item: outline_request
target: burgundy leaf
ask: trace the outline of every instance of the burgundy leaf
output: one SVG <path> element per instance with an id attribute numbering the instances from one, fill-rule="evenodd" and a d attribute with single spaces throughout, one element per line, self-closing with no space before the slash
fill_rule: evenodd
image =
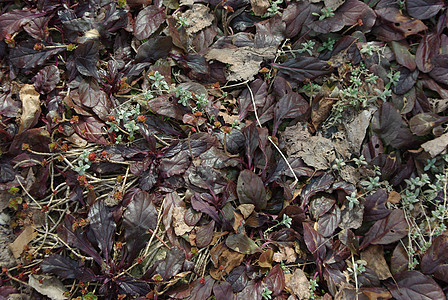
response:
<path id="1" fill-rule="evenodd" d="M 22 42 L 17 46 L 11 49 L 9 57 L 10 62 L 14 67 L 27 69 L 35 67 L 41 65 L 51 57 L 65 50 L 66 49 L 62 48 L 35 50 L 34 47 L 37 41 L 28 40 L 23 42 Z"/>
<path id="2" fill-rule="evenodd" d="M 217 210 L 209 204 L 202 199 L 201 198 L 199 194 L 195 194 L 191 199 L 191 204 L 194 210 L 204 213 L 210 216 L 216 223 L 221 224 L 221 221 L 218 214 Z"/>
<path id="3" fill-rule="evenodd" d="M 240 233 L 238 234 L 233 234 L 228 236 L 225 242 L 226 246 L 235 251 L 244 254 L 254 254 L 261 251 L 257 244 L 251 239 L 244 234 Z"/>
<path id="4" fill-rule="evenodd" d="M 432 113 L 421 113 L 417 115 L 416 115 L 409 120 L 410 129 L 412 133 L 418 136 L 423 136 L 429 134 L 433 128 L 443 123 L 448 121 L 448 117 L 441 117 L 436 114 Z"/>
<path id="5" fill-rule="evenodd" d="M 215 282 L 214 286 L 213 287 L 213 293 L 216 299 L 217 300 L 226 300 L 233 299 L 234 295 L 232 290 L 232 286 L 229 282 L 225 281 L 220 281 L 222 282 Z"/>
<path id="6" fill-rule="evenodd" d="M 73 127 L 78 134 L 83 138 L 89 141 L 104 145 L 109 144 L 103 136 L 105 124 L 93 117 L 80 117 L 78 123 L 73 124 Z"/>
<path id="7" fill-rule="evenodd" d="M 185 256 L 183 250 L 176 247 L 174 247 L 169 250 L 165 259 L 161 260 L 159 264 L 156 269 L 156 273 L 161 275 L 163 279 L 167 281 L 180 272 L 185 261 Z"/>
<path id="8" fill-rule="evenodd" d="M 135 63 L 152 62 L 157 61 L 158 59 L 167 57 L 171 50 L 173 46 L 172 39 L 170 36 L 159 36 L 151 38 L 146 42 L 144 43 L 137 49 L 137 54 L 135 58 Z"/>
<path id="9" fill-rule="evenodd" d="M 273 47 L 277 48 L 284 39 L 284 35 L 285 25 L 282 21 L 281 17 L 279 15 L 275 15 L 275 16 L 266 20 L 261 22 L 255 23 L 256 33 L 254 39 L 254 46 L 257 48 L 269 47 Z"/>
<path id="10" fill-rule="evenodd" d="M 134 27 L 134 36 L 139 40 L 143 40 L 147 38 L 156 31 L 165 20 L 165 7 L 158 7 L 154 5 L 149 5 L 144 9 L 139 12 L 135 20 Z"/>
<path id="11" fill-rule="evenodd" d="M 390 214 L 390 210 L 387 209 L 385 205 L 387 201 L 388 196 L 385 190 L 379 189 L 374 193 L 366 197 L 364 205 L 365 205 L 364 214 L 364 221 L 369 222 L 378 220 L 383 219 Z"/>
<path id="12" fill-rule="evenodd" d="M 397 241 L 406 236 L 408 232 L 408 225 L 405 219 L 403 211 L 399 209 L 395 209 L 384 219 L 378 220 L 369 230 L 364 237 L 362 244 L 360 246 L 361 250 L 371 244 L 381 244 L 379 245 L 389 244 Z"/>
<path id="13" fill-rule="evenodd" d="M 0 40 L 3 40 L 9 34 L 11 35 L 18 32 L 20 28 L 31 20 L 44 14 L 45 13 L 37 13 L 37 12 L 25 9 L 17 9 L 2 14 L 0 17 Z"/>
<path id="14" fill-rule="evenodd" d="M 99 76 L 97 70 L 98 53 L 99 51 L 98 42 L 94 40 L 89 40 L 84 43 L 80 45 L 75 49 L 74 56 L 74 64 L 79 73 L 85 76 L 89 76 L 93 77 L 99 81 Z"/>
<path id="15" fill-rule="evenodd" d="M 425 35 L 420 42 L 415 55 L 415 59 L 416 65 L 421 72 L 427 73 L 431 71 L 434 67 L 432 60 L 433 56 L 437 55 L 439 50 L 441 41 L 440 36 L 437 32 L 432 32 L 434 33 L 429 33 Z"/>
<path id="16" fill-rule="evenodd" d="M 400 243 L 399 242 L 392 253 L 390 271 L 391 269 L 392 274 L 395 274 L 408 270 L 409 266 L 409 256 L 407 252 L 407 249 Z"/>
<path id="17" fill-rule="evenodd" d="M 50 93 L 51 91 L 55 89 L 60 80 L 60 75 L 59 70 L 56 66 L 52 65 L 51 66 L 47 66 L 42 69 L 38 72 L 34 78 L 34 86 L 39 93 L 43 94 Z"/>
<path id="18" fill-rule="evenodd" d="M 323 235 L 322 236 L 326 237 L 330 237 L 338 227 L 340 222 L 341 222 L 341 211 L 338 206 L 335 206 L 331 211 L 318 218 L 318 232 Z"/>
<path id="19" fill-rule="evenodd" d="M 258 282 L 254 280 L 251 280 L 241 292 L 236 295 L 236 300 L 260 299 L 262 299 L 263 286 L 262 286 L 261 282 Z"/>
<path id="20" fill-rule="evenodd" d="M 198 248 L 203 248 L 208 246 L 212 240 L 214 231 L 215 223 L 213 220 L 208 224 L 200 227 L 196 229 L 196 244 Z"/>
<path id="21" fill-rule="evenodd" d="M 313 79 L 319 76 L 331 73 L 331 69 L 330 65 L 326 62 L 313 57 L 297 56 L 299 57 L 289 59 L 282 64 L 277 64 L 273 63 L 271 64 L 274 68 L 278 69 L 281 74 L 285 76 L 292 81 L 302 82 L 308 79 Z"/>
<path id="22" fill-rule="evenodd" d="M 445 5 L 444 1 L 440 0 L 406 0 L 406 8 L 409 15 L 414 18 L 422 20 L 431 18 L 437 14 Z"/>
<path id="23" fill-rule="evenodd" d="M 254 204 L 256 209 L 259 210 L 266 208 L 267 204 L 266 191 L 263 183 L 260 177 L 251 171 L 249 170 L 243 170 L 240 174 L 238 178 L 237 187 L 237 192 L 240 204 Z"/>
<path id="24" fill-rule="evenodd" d="M 410 50 L 410 47 L 405 40 L 401 41 L 392 41 L 390 45 L 393 52 L 394 52 L 396 61 L 411 71 L 414 71 L 416 68 L 415 55 L 411 54 L 409 50 Z"/>
<path id="25" fill-rule="evenodd" d="M 320 192 L 328 190 L 330 188 L 334 181 L 334 177 L 330 174 L 329 173 L 325 173 L 325 174 L 319 177 L 314 177 L 309 184 L 305 186 L 301 193 L 302 202 L 301 207 L 304 208 L 308 203 L 311 197 L 317 193 Z"/>
<path id="26" fill-rule="evenodd" d="M 111 251 L 114 239 L 116 225 L 113 219 L 113 216 L 110 208 L 105 205 L 104 201 L 96 201 L 92 206 L 89 211 L 88 215 L 89 221 L 89 227 L 92 233 L 95 237 L 99 247 L 101 249 L 103 257 L 105 258 L 106 262 L 108 262 L 110 257 L 110 251 Z"/>
<path id="27" fill-rule="evenodd" d="M 307 101 L 301 96 L 297 93 L 293 92 L 287 94 L 280 98 L 280 99 L 274 108 L 274 117 L 273 136 L 275 136 L 277 132 L 278 127 L 281 123 L 282 119 L 289 118 L 298 118 L 304 115 L 308 111 L 309 105 Z"/>
<path id="28" fill-rule="evenodd" d="M 401 149 L 405 149 L 414 146 L 418 143 L 407 126 L 400 113 L 392 104 L 388 102 L 384 102 L 381 107 L 374 115 L 372 119 L 371 125 L 374 132 L 378 134 L 386 143 L 396 148 Z"/>
<path id="29" fill-rule="evenodd" d="M 380 21 L 377 21 L 372 31 L 376 34 L 379 39 L 387 41 L 400 40 L 404 38 L 418 33 L 427 29 L 427 27 L 422 21 L 410 18 L 402 14 L 402 13 L 398 8 L 390 7 L 382 7 L 375 10 L 375 14 L 376 13 Z"/>
<path id="30" fill-rule="evenodd" d="M 43 41 L 47 40 L 47 38 L 49 34 L 48 26 L 49 18 L 45 16 L 42 17 L 32 18 L 23 28 L 30 36 L 38 40 L 43 40 Z"/>
<path id="31" fill-rule="evenodd" d="M 434 80 L 440 83 L 442 83 L 446 85 L 448 84 L 448 54 L 442 54 L 440 55 L 434 56 L 431 60 L 433 67 L 429 74 Z"/>
<path id="32" fill-rule="evenodd" d="M 246 269 L 245 266 L 239 266 L 235 268 L 234 268 L 227 277 L 225 280 L 231 284 L 232 290 L 235 294 L 241 291 L 247 286 L 249 279 L 246 273 Z"/>
<path id="33" fill-rule="evenodd" d="M 135 296 L 145 296 L 151 290 L 148 284 L 144 281 L 135 279 L 135 278 L 129 276 L 126 276 L 116 279 L 119 288 L 120 294 L 130 295 Z"/>
<path id="34" fill-rule="evenodd" d="M 328 240 L 321 235 L 313 228 L 307 222 L 303 222 L 303 227 L 304 231 L 303 235 L 305 243 L 308 249 L 311 253 L 312 254 L 315 261 L 323 261 L 326 255 L 326 247 L 325 245 L 327 241 Z"/>
<path id="35" fill-rule="evenodd" d="M 281 295 L 285 287 L 285 275 L 283 271 L 283 270 L 279 264 L 277 264 L 272 268 L 263 280 L 263 281 L 266 285 L 268 289 L 272 291 L 272 296 L 277 296 Z"/>
<path id="36" fill-rule="evenodd" d="M 73 225 L 76 220 L 72 215 L 65 215 L 64 220 L 62 227 L 63 228 L 62 233 L 62 237 L 70 246 L 75 247 L 87 254 L 94 259 L 97 264 L 101 266 L 103 265 L 103 261 L 101 257 L 91 244 L 88 239 L 86 233 L 80 228 L 73 230 L 74 226 Z"/>
<path id="37" fill-rule="evenodd" d="M 67 257 L 57 254 L 44 259 L 40 266 L 43 272 L 47 273 L 51 273 L 61 277 L 65 279 L 76 279 L 80 281 L 86 282 L 90 282 L 95 280 L 95 276 L 90 269 L 82 268 L 79 266 L 78 262 Z"/>
<path id="38" fill-rule="evenodd" d="M 398 300 L 419 299 L 445 299 L 445 296 L 441 288 L 432 278 L 421 273 L 417 271 L 405 271 L 395 275 L 393 281 L 386 282 L 386 285 L 394 298 Z"/>
<path id="39" fill-rule="evenodd" d="M 160 160 L 159 170 L 160 174 L 163 178 L 167 178 L 172 176 L 174 175 L 178 175 L 183 174 L 190 164 L 190 157 L 187 152 L 188 151 L 182 151 L 175 155 L 175 156 L 167 158 L 164 158 Z"/>
<path id="40" fill-rule="evenodd" d="M 448 231 L 445 231 L 440 235 L 436 237 L 421 259 L 421 269 L 424 274 L 433 274 L 437 269 L 441 265 L 446 263 L 448 259 Z"/>
<path id="41" fill-rule="evenodd" d="M 205 282 L 201 278 L 196 280 L 193 284 L 193 288 L 191 292 L 190 297 L 187 299 L 194 300 L 204 300 L 209 299 L 212 293 L 213 285 L 214 287 L 215 280 L 209 276 L 208 276 L 204 278 Z"/>
<path id="42" fill-rule="evenodd" d="M 1 115 L 8 118 L 14 118 L 18 115 L 20 102 L 13 99 L 10 93 L 3 93 L 1 94 L 0 95 L 0 115 Z"/>
<path id="43" fill-rule="evenodd" d="M 304 24 L 311 23 L 312 15 L 313 12 L 318 13 L 317 6 L 312 5 L 309 1 L 301 1 L 299 2 L 290 2 L 285 10 L 283 11 L 282 18 L 286 25 L 285 34 L 286 38 L 290 38 L 294 37 L 299 34 Z"/>
<path id="44" fill-rule="evenodd" d="M 155 196 L 139 189 L 134 189 L 127 192 L 125 198 L 130 197 L 130 202 L 125 211 L 123 217 L 123 224 L 125 232 L 126 245 L 132 259 L 133 259 L 145 245 L 145 243 L 149 237 L 148 229 L 156 229 L 158 213 L 153 203 Z"/>
<path id="45" fill-rule="evenodd" d="M 268 95 L 266 82 L 260 79 L 255 79 L 250 85 L 250 87 L 256 107 L 263 107 L 264 104 Z M 249 111 L 254 111 L 252 101 L 252 97 L 249 89 L 245 89 L 241 94 L 238 99 L 239 107 L 239 117 L 242 121 L 247 115 Z"/>
<path id="46" fill-rule="evenodd" d="M 403 67 L 399 69 L 400 73 L 400 76 L 398 81 L 396 85 L 393 89 L 394 93 L 402 95 L 409 91 L 415 84 L 417 80 L 419 73 L 418 69 L 413 71 L 413 72 L 409 71 L 409 69 Z"/>

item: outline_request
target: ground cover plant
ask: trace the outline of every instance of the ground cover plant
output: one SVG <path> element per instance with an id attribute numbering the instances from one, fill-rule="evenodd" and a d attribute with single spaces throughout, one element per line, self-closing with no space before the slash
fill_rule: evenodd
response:
<path id="1" fill-rule="evenodd" d="M 448 294 L 448 155 L 446 151 L 448 143 L 448 45 L 447 4 L 441 0 L 327 0 L 321 1 L 217 0 L 40 0 L 30 1 L 0 0 L 0 299 L 253 299 L 445 299 Z"/>

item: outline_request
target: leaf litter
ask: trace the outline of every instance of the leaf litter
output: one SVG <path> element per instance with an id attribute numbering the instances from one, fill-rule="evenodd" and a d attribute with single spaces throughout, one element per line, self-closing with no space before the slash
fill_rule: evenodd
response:
<path id="1" fill-rule="evenodd" d="M 77 299 L 209 299 L 297 299 L 418 298 L 443 299 L 447 288 L 446 242 L 448 211 L 446 198 L 447 166 L 447 5 L 438 0 L 378 1 L 263 1 L 155 2 L 139 0 L 102 1 L 32 2 L 2 1 L 0 21 L 0 126 L 1 138 L 0 153 L 1 279 L 0 295 L 8 298 L 20 292 L 28 298 Z"/>

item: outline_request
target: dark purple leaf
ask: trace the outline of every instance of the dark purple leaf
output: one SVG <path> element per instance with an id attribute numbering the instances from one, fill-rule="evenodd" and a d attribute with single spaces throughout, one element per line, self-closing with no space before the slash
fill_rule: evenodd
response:
<path id="1" fill-rule="evenodd" d="M 401 40 L 407 37 L 418 33 L 427 29 L 427 27 L 422 21 L 410 18 L 402 14 L 402 13 L 398 8 L 390 7 L 383 7 L 381 8 L 377 8 L 375 11 L 378 17 L 376 24 L 372 31 L 375 35 L 376 33 L 378 39 L 388 41 Z"/>
<path id="2" fill-rule="evenodd" d="M 439 266 L 446 263 L 448 259 L 448 231 L 446 231 L 435 238 L 431 245 L 427 250 L 423 256 L 421 260 L 421 264 L 420 264 L 422 272 L 429 275 L 434 273 Z"/>
<path id="3" fill-rule="evenodd" d="M 194 300 L 204 300 L 209 299 L 212 293 L 213 285 L 214 287 L 215 280 L 209 276 L 208 276 L 204 278 L 206 282 L 202 283 L 202 278 L 196 280 L 193 284 L 193 288 L 191 292 L 190 297 L 187 299 Z"/>
<path id="4" fill-rule="evenodd" d="M 302 25 L 311 23 L 312 17 L 313 19 L 312 12 L 318 13 L 319 9 L 314 5 L 307 1 L 301 1 L 299 2 L 290 2 L 285 10 L 283 11 L 282 18 L 286 25 L 285 34 L 286 38 L 292 38 L 299 34 L 302 29 Z"/>
<path id="5" fill-rule="evenodd" d="M 345 26 L 351 26 L 357 24 L 360 19 L 362 22 L 362 28 L 366 30 L 370 29 L 375 23 L 376 17 L 375 13 L 368 5 L 361 1 L 357 0 L 348 0 L 336 10 L 334 17 L 326 18 L 325 19 L 316 21 L 310 25 L 313 30 L 320 33 L 336 32 L 340 30 Z"/>
<path id="6" fill-rule="evenodd" d="M 29 35 L 35 39 L 44 41 L 48 39 L 47 38 L 49 34 L 48 26 L 49 18 L 45 16 L 42 17 L 32 18 L 23 28 Z"/>
<path id="7" fill-rule="evenodd" d="M 88 239 L 86 233 L 80 229 L 73 230 L 73 224 L 76 220 L 72 215 L 66 214 L 64 220 L 62 227 L 63 229 L 62 235 L 63 233 L 63 238 L 70 246 L 75 247 L 87 254 L 94 259 L 96 263 L 102 266 L 104 262 L 101 257 L 91 244 Z"/>
<path id="8" fill-rule="evenodd" d="M 360 245 L 360 249 L 364 248 L 371 244 L 376 244 L 383 245 L 392 243 L 397 241 L 404 237 L 408 234 L 408 225 L 405 219 L 403 211 L 399 209 L 395 209 L 384 219 L 378 220 L 369 230 L 365 235 L 362 244 Z"/>
<path id="9" fill-rule="evenodd" d="M 29 40 L 22 42 L 17 46 L 11 49 L 9 57 L 10 63 L 14 67 L 27 69 L 35 67 L 41 65 L 52 56 L 64 51 L 64 48 L 46 49 L 38 50 L 34 50 L 34 47 L 37 41 Z"/>
<path id="10" fill-rule="evenodd" d="M 160 160 L 159 171 L 160 175 L 164 178 L 166 178 L 170 177 L 174 175 L 179 175 L 184 173 L 187 169 L 190 164 L 190 157 L 187 151 L 182 151 L 175 155 L 175 156 L 167 158 L 164 158 Z"/>
<path id="11" fill-rule="evenodd" d="M 98 42 L 94 40 L 89 40 L 84 43 L 80 45 L 75 49 L 74 56 L 74 64 L 79 73 L 85 76 L 89 76 L 93 77 L 99 81 L 99 76 L 97 70 L 98 53 L 99 51 Z"/>
<path id="12" fill-rule="evenodd" d="M 432 278 L 421 273 L 417 271 L 405 271 L 395 275 L 393 281 L 386 282 L 386 285 L 389 290 L 394 298 L 398 300 L 419 299 L 445 299 L 445 296 L 441 288 Z"/>
<path id="13" fill-rule="evenodd" d="M 401 149 L 406 149 L 414 146 L 418 144 L 404 120 L 399 112 L 392 104 L 388 102 L 384 102 L 381 107 L 374 115 L 372 119 L 371 125 L 374 132 L 378 134 L 386 143 L 396 148 Z"/>
<path id="14" fill-rule="evenodd" d="M 326 266 L 325 269 L 324 273 L 324 277 L 329 289 L 332 294 L 336 294 L 340 288 L 338 287 L 342 286 L 346 279 L 344 274 L 341 270 L 334 268 L 331 266 Z M 345 299 L 352 299 L 356 297 L 352 298 L 348 297 Z"/>
<path id="15" fill-rule="evenodd" d="M 281 295 L 285 287 L 285 275 L 283 271 L 283 270 L 279 264 L 277 264 L 272 268 L 263 280 L 263 281 L 266 285 L 268 289 L 272 291 L 272 296 L 277 296 Z"/>
<path id="16" fill-rule="evenodd" d="M 0 40 L 2 40 L 10 34 L 11 35 L 18 32 L 20 28 L 31 20 L 42 15 L 45 14 L 41 12 L 37 12 L 25 9 L 17 9 L 2 14 L 0 17 Z"/>
<path id="17" fill-rule="evenodd" d="M 440 36 L 437 32 L 432 32 L 434 33 L 429 33 L 425 35 L 420 42 L 415 55 L 415 59 L 416 65 L 421 72 L 427 73 L 431 71 L 434 67 L 432 60 L 433 56 L 437 55 L 439 50 L 441 41 Z"/>
<path id="18" fill-rule="evenodd" d="M 250 86 L 256 107 L 262 107 L 265 103 L 268 94 L 267 89 L 267 83 L 260 79 L 257 79 L 251 83 Z M 245 89 L 241 94 L 238 99 L 239 107 L 239 117 L 242 121 L 247 115 L 249 111 L 254 111 L 252 101 L 252 97 L 249 90 Z"/>
<path id="19" fill-rule="evenodd" d="M 326 255 L 327 251 L 326 247 L 327 239 L 325 238 L 315 230 L 308 223 L 304 222 L 303 223 L 303 227 L 304 231 L 303 232 L 304 241 L 308 249 L 311 253 L 313 257 L 316 262 L 323 261 Z"/>
<path id="20" fill-rule="evenodd" d="M 436 114 L 432 113 L 420 113 L 420 114 L 413 116 L 409 122 L 410 128 L 413 134 L 417 135 L 418 136 L 423 136 L 429 134 L 433 128 L 443 123 L 448 121 L 448 117 L 441 117 Z"/>
<path id="21" fill-rule="evenodd" d="M 156 229 L 158 213 L 153 203 L 155 196 L 139 189 L 134 189 L 127 192 L 125 198 L 130 197 L 130 202 L 126 210 L 123 215 L 123 222 L 125 233 L 126 245 L 131 257 L 133 259 L 145 245 L 145 243 L 149 238 L 148 229 Z"/>
<path id="22" fill-rule="evenodd" d="M 309 105 L 307 101 L 301 96 L 297 93 L 293 92 L 287 94 L 280 98 L 280 99 L 274 108 L 274 117 L 273 136 L 275 136 L 277 132 L 278 127 L 283 119 L 288 118 L 299 118 L 303 116 L 309 109 Z"/>
<path id="23" fill-rule="evenodd" d="M 204 213 L 210 216 L 216 223 L 221 224 L 221 221 L 218 214 L 217 210 L 209 204 L 202 199 L 200 195 L 196 193 L 191 199 L 191 204 L 194 210 Z"/>
<path id="24" fill-rule="evenodd" d="M 10 93 L 4 93 L 0 94 L 0 115 L 1 115 L 8 118 L 14 118 L 18 116 L 19 109 L 19 105 L 21 105 L 20 101 L 17 101 L 12 98 Z"/>
<path id="25" fill-rule="evenodd" d="M 390 45 L 393 52 L 394 52 L 396 61 L 400 64 L 408 69 L 408 70 L 413 71 L 416 69 L 415 55 L 411 54 L 409 50 L 410 50 L 410 47 L 405 40 L 401 41 L 392 41 Z"/>
<path id="26" fill-rule="evenodd" d="M 186 112 L 183 108 L 174 98 L 172 94 L 166 94 L 153 99 L 148 101 L 148 105 L 151 110 L 160 115 L 170 117 L 181 121 L 183 117 Z"/>
<path id="27" fill-rule="evenodd" d="M 88 215 L 89 221 L 89 226 L 91 231 L 95 237 L 102 254 L 106 262 L 108 262 L 110 258 L 110 251 L 111 251 L 114 239 L 116 225 L 113 219 L 113 216 L 110 208 L 105 205 L 103 201 L 96 201 L 92 206 L 89 211 Z"/>
<path id="28" fill-rule="evenodd" d="M 152 163 L 147 170 L 146 170 L 140 174 L 140 177 L 139 186 L 142 190 L 146 191 L 150 191 L 157 182 L 158 176 L 158 171 L 156 166 Z"/>
<path id="29" fill-rule="evenodd" d="M 208 224 L 200 227 L 196 229 L 196 244 L 198 248 L 203 248 L 208 246 L 212 240 L 214 232 L 215 222 L 213 220 Z"/>
<path id="30" fill-rule="evenodd" d="M 60 80 L 60 75 L 59 70 L 56 66 L 52 65 L 51 66 L 47 66 L 40 70 L 33 79 L 34 79 L 34 86 L 39 93 L 43 94 L 50 93 L 51 91 L 55 89 Z"/>
<path id="31" fill-rule="evenodd" d="M 2 160 L 0 164 L 0 183 L 5 183 L 11 181 L 15 179 L 16 173 L 12 166 L 11 166 L 9 162 L 6 162 Z"/>
<path id="32" fill-rule="evenodd" d="M 158 36 L 156 37 L 150 38 L 147 42 L 143 43 L 137 50 L 137 54 L 135 60 L 136 63 L 149 62 L 154 62 L 161 58 L 167 57 L 173 47 L 172 38 L 168 36 Z"/>
<path id="33" fill-rule="evenodd" d="M 232 289 L 232 285 L 228 282 L 226 281 L 222 281 L 220 282 L 216 282 L 213 287 L 213 293 L 216 299 L 217 300 L 228 300 L 233 298 L 234 296 Z"/>
<path id="34" fill-rule="evenodd" d="M 259 210 L 265 209 L 267 205 L 267 201 L 265 188 L 261 178 L 250 170 L 243 170 L 240 174 L 238 178 L 237 187 L 237 192 L 240 204 L 254 204 L 256 209 Z"/>
<path id="35" fill-rule="evenodd" d="M 189 139 L 189 143 L 186 139 L 182 144 L 182 151 L 186 151 L 190 152 L 190 148 L 191 150 L 191 155 L 193 155 L 193 157 L 197 157 L 209 150 L 210 148 L 214 146 L 218 146 L 218 141 L 216 137 L 216 136 L 210 134 L 205 132 L 201 132 L 193 134 L 192 134 Z"/>
<path id="36" fill-rule="evenodd" d="M 165 259 L 161 260 L 159 264 L 156 269 L 156 273 L 161 275 L 163 279 L 167 281 L 180 272 L 185 261 L 185 256 L 183 251 L 176 247 L 174 247 L 169 250 Z"/>
<path id="37" fill-rule="evenodd" d="M 225 280 L 231 284 L 232 290 L 235 294 L 241 291 L 245 288 L 248 283 L 249 279 L 246 273 L 246 269 L 245 266 L 239 266 L 235 268 L 234 268 L 227 277 Z"/>
<path id="38" fill-rule="evenodd" d="M 374 193 L 366 197 L 364 203 L 365 207 L 364 212 L 364 221 L 368 222 L 375 221 L 386 218 L 390 214 L 390 210 L 387 209 L 385 205 L 387 201 L 388 196 L 385 190 L 379 189 Z"/>
<path id="39" fill-rule="evenodd" d="M 275 15 L 267 20 L 261 22 L 255 23 L 256 33 L 254 39 L 254 45 L 256 48 L 273 47 L 277 48 L 281 43 L 284 39 L 284 35 L 285 25 L 282 21 L 281 17 L 279 15 Z"/>
<path id="40" fill-rule="evenodd" d="M 257 282 L 256 280 L 251 280 L 241 292 L 236 295 L 236 300 L 258 299 L 262 299 L 263 286 L 262 286 L 261 282 Z"/>
<path id="41" fill-rule="evenodd" d="M 321 236 L 328 237 L 329 237 L 333 235 L 334 231 L 338 228 L 339 224 L 341 221 L 341 211 L 338 206 L 335 206 L 332 210 L 322 216 L 318 218 L 318 232 L 323 235 Z"/>
<path id="42" fill-rule="evenodd" d="M 409 71 L 409 69 L 403 67 L 399 69 L 400 73 L 400 75 L 399 80 L 394 88 L 394 93 L 399 94 L 404 94 L 410 90 L 415 84 L 417 81 L 418 76 L 420 71 L 416 70 L 412 71 L 414 72 Z"/>
<path id="43" fill-rule="evenodd" d="M 288 80 L 302 82 L 308 79 L 313 79 L 319 76 L 331 73 L 331 68 L 329 64 L 325 61 L 313 57 L 297 56 L 299 57 L 289 59 L 282 64 L 277 64 L 273 63 L 271 64 L 274 68 L 278 69 L 281 74 L 285 76 Z"/>
<path id="44" fill-rule="evenodd" d="M 47 273 L 51 273 L 61 277 L 65 279 L 76 279 L 80 281 L 86 282 L 90 282 L 95 280 L 95 276 L 90 269 L 82 268 L 79 265 L 76 261 L 64 256 L 58 254 L 47 258 L 43 260 L 40 266 L 43 272 Z"/>
<path id="45" fill-rule="evenodd" d="M 399 242 L 392 253 L 390 271 L 394 274 L 395 274 L 408 270 L 409 266 L 409 256 L 407 252 L 407 249 L 400 243 Z"/>
<path id="46" fill-rule="evenodd" d="M 117 279 L 116 280 L 116 284 L 117 283 L 121 294 L 136 296 L 144 296 L 148 293 L 149 293 L 151 289 L 148 284 L 144 281 L 135 279 L 135 278 L 128 276 L 124 276 L 126 277 L 121 277 Z"/>
<path id="47" fill-rule="evenodd" d="M 443 0 L 406 0 L 406 8 L 409 15 L 414 18 L 422 20 L 428 19 L 436 15 L 445 4 Z"/>
<path id="48" fill-rule="evenodd" d="M 5 300 L 10 299 L 9 295 L 13 294 L 17 294 L 19 293 L 17 289 L 15 287 L 11 286 L 4 286 L 0 287 L 0 300 Z"/>
<path id="49" fill-rule="evenodd" d="M 109 3 L 111 4 L 105 6 L 104 8 L 105 10 L 104 19 L 101 18 L 100 21 L 109 32 L 115 32 L 119 29 L 121 28 L 125 28 L 128 24 L 128 20 L 127 11 L 123 9 L 117 9 L 117 4 L 113 3 Z"/>
<path id="50" fill-rule="evenodd" d="M 433 65 L 433 67 L 429 74 L 434 80 L 440 83 L 442 83 L 446 85 L 448 84 L 448 54 L 442 54 L 432 57 L 431 62 Z"/>
<path id="51" fill-rule="evenodd" d="M 109 144 L 103 136 L 105 124 L 93 117 L 80 117 L 78 123 L 73 124 L 73 127 L 78 134 L 83 138 L 89 141 L 103 145 Z"/>
<path id="52" fill-rule="evenodd" d="M 302 190 L 301 194 L 302 202 L 301 207 L 304 208 L 308 203 L 311 197 L 317 193 L 320 192 L 324 191 L 329 190 L 334 181 L 334 177 L 328 173 L 325 173 L 325 174 L 319 177 L 314 177 L 308 185 Z"/>
<path id="53" fill-rule="evenodd" d="M 165 7 L 158 7 L 154 5 L 149 5 L 144 9 L 139 12 L 135 20 L 134 27 L 134 36 L 139 40 L 143 40 L 149 37 L 158 29 L 165 19 Z"/>
<path id="54" fill-rule="evenodd" d="M 257 244 L 251 239 L 244 234 L 240 233 L 238 234 L 233 234 L 228 236 L 225 242 L 226 246 L 235 251 L 244 254 L 254 254 L 261 251 Z"/>

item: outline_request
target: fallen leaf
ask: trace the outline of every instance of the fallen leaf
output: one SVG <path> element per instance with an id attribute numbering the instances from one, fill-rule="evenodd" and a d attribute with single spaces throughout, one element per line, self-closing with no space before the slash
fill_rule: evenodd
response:
<path id="1" fill-rule="evenodd" d="M 361 259 L 367 261 L 367 266 L 373 270 L 376 274 L 380 280 L 384 280 L 393 276 L 390 271 L 387 263 L 384 257 L 384 253 L 383 246 L 379 245 L 371 245 L 361 252 Z"/>
<path id="2" fill-rule="evenodd" d="M 45 275 L 40 275 L 30 274 L 28 284 L 41 294 L 47 296 L 53 300 L 62 300 L 68 298 L 63 294 L 67 291 L 64 286 L 62 282 L 58 279 L 51 276 Z"/>
<path id="3" fill-rule="evenodd" d="M 235 251 L 244 254 L 253 254 L 261 251 L 257 244 L 251 239 L 245 235 L 243 234 L 233 234 L 228 236 L 225 242 L 226 246 Z"/>
<path id="4" fill-rule="evenodd" d="M 36 124 L 39 116 L 41 112 L 40 103 L 40 95 L 35 89 L 33 85 L 29 84 L 25 84 L 20 90 L 19 95 L 20 99 L 22 102 L 22 114 L 20 119 L 19 134 L 30 128 Z"/>
<path id="5" fill-rule="evenodd" d="M 252 0 L 250 1 L 251 3 L 252 9 L 255 15 L 258 16 L 262 16 L 266 14 L 268 9 L 270 6 L 270 2 L 267 0 Z"/>
<path id="6" fill-rule="evenodd" d="M 295 252 L 294 248 L 293 248 L 289 246 L 279 245 L 279 251 L 274 253 L 273 257 L 273 261 L 278 262 L 285 261 L 288 263 L 295 263 L 297 256 L 296 252 Z"/>
<path id="7" fill-rule="evenodd" d="M 401 195 L 397 192 L 395 191 L 391 191 L 388 196 L 387 202 L 395 204 L 398 204 L 399 203 L 401 199 Z"/>
<path id="8" fill-rule="evenodd" d="M 304 299 L 308 299 L 310 296 L 310 284 L 305 273 L 300 269 L 296 267 L 293 274 L 285 274 L 285 278 L 286 288 L 287 289 L 292 293 L 297 296 L 300 300 Z"/>
<path id="9" fill-rule="evenodd" d="M 214 20 L 214 15 L 210 11 L 209 7 L 199 3 L 195 3 L 192 8 L 183 13 L 181 16 L 187 20 L 187 24 L 185 26 L 187 34 L 190 35 L 194 34 L 211 25 Z"/>
<path id="10" fill-rule="evenodd" d="M 23 251 L 25 246 L 35 238 L 36 238 L 38 234 L 34 229 L 32 226 L 26 226 L 20 235 L 16 238 L 14 242 L 9 245 L 9 247 L 15 258 L 19 258 Z"/>
<path id="11" fill-rule="evenodd" d="M 250 214 L 254 211 L 255 207 L 255 205 L 251 204 L 242 204 L 238 206 L 237 209 L 241 212 L 245 219 L 249 217 Z"/>
<path id="12" fill-rule="evenodd" d="M 184 219 L 187 209 L 184 207 L 174 207 L 173 210 L 173 221 L 172 226 L 174 227 L 174 231 L 177 236 L 181 236 L 188 232 L 190 232 L 194 227 L 195 226 L 190 226 L 186 224 Z"/>
<path id="13" fill-rule="evenodd" d="M 448 145 L 448 133 L 446 133 L 441 136 L 432 140 L 426 142 L 422 144 L 422 148 L 432 156 L 430 157 L 434 157 L 442 153 L 445 153 L 447 145 Z"/>

